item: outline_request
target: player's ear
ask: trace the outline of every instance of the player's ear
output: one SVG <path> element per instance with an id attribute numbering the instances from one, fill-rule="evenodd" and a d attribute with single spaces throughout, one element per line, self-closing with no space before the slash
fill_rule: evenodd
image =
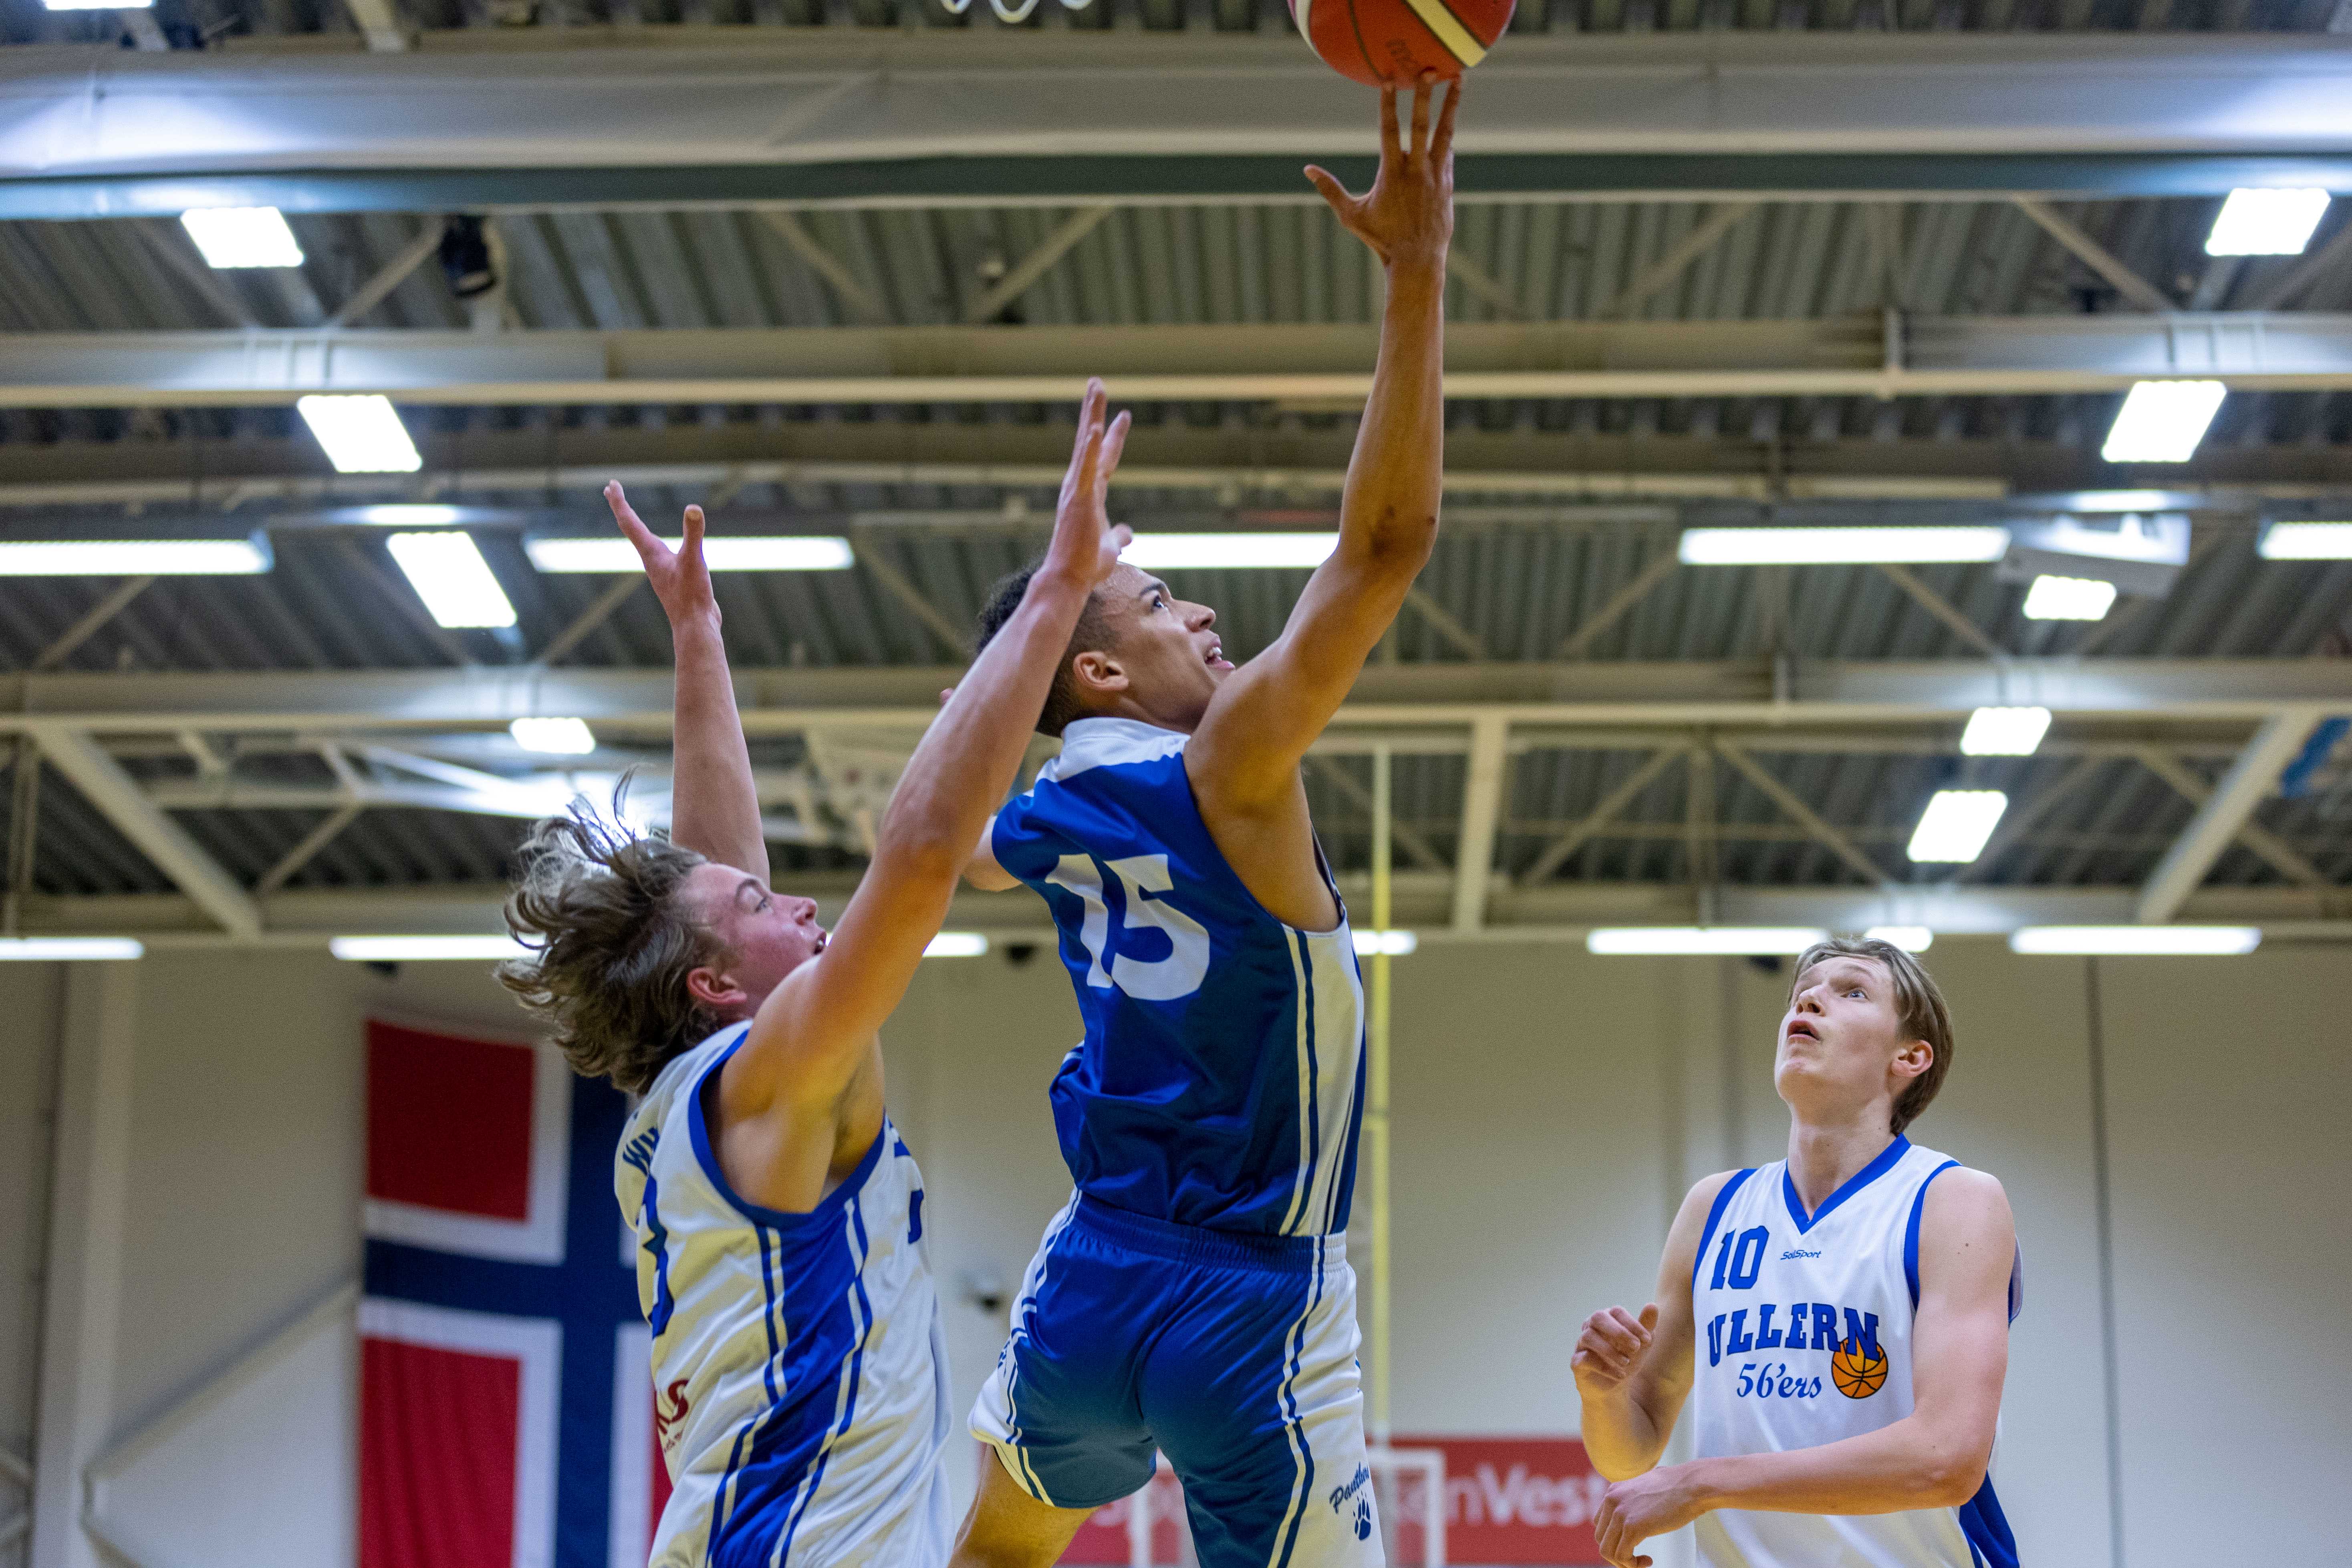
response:
<path id="1" fill-rule="evenodd" d="M 1089 650 L 1079 652 L 1072 660 L 1071 670 L 1080 691 L 1107 696 L 1123 693 L 1129 689 L 1129 677 L 1115 656 L 1106 650 Z"/>
<path id="2" fill-rule="evenodd" d="M 1915 1038 L 1902 1042 L 1891 1066 L 1894 1073 L 1906 1080 L 1916 1079 L 1926 1073 L 1934 1063 L 1934 1047 L 1924 1039 Z"/>
<path id="3" fill-rule="evenodd" d="M 686 984 L 689 995 L 698 1006 L 715 1011 L 723 1011 L 740 1005 L 749 998 L 731 977 L 712 965 L 696 966 L 687 973 Z"/>

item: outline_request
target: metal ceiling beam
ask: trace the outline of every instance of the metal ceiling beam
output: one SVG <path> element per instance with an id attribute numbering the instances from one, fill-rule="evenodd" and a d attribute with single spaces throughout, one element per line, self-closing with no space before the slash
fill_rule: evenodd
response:
<path id="1" fill-rule="evenodd" d="M 2161 923 L 2172 920 L 2261 804 L 2276 786 L 2280 773 L 2300 750 L 2318 721 L 2330 715 L 2330 709 L 2297 708 L 2267 719 L 2161 859 L 2142 889 L 2134 913 L 2142 923 Z"/>
<path id="2" fill-rule="evenodd" d="M 2137 891 L 2129 888 L 1955 888 L 1934 886 L 1718 888 L 1717 918 L 1721 923 L 1819 926 L 1854 932 L 1878 924 L 1924 924 L 1945 935 L 1999 934 L 2026 924 L 2127 924 Z M 1396 876 L 1399 926 L 1421 930 L 1424 942 L 1579 940 L 1594 924 L 1691 923 L 1696 913 L 1692 889 L 1659 883 L 1554 883 L 1532 889 L 1496 889 L 1486 923 L 1475 933 L 1455 933 L 1445 923 L 1453 879 L 1444 872 L 1400 872 Z M 429 889 L 284 890 L 266 901 L 269 922 L 261 943 L 317 947 L 331 934 L 362 931 L 415 932 L 503 931 L 501 884 L 451 884 Z M 156 946 L 214 944 L 227 940 L 183 896 L 149 894 L 31 899 L 26 906 L 26 929 L 44 933 L 131 933 Z M 2272 938 L 2352 938 L 2352 923 L 2336 905 L 2341 896 L 2313 889 L 2262 887 L 2201 889 L 2179 911 L 2186 921 L 2261 923 Z M 1024 891 L 988 894 L 960 891 L 947 923 L 1003 936 L 1050 941 L 1053 933 L 1035 899 Z M 834 919 L 855 889 L 856 873 L 821 872 L 789 879 L 792 889 L 819 900 L 822 918 Z M 1364 878 L 1342 875 L 1342 893 L 1361 905 Z"/>
<path id="3" fill-rule="evenodd" d="M 682 487 L 717 510 L 719 494 L 758 485 L 856 483 L 1055 489 L 1066 468 L 1070 437 L 1066 424 L 923 419 L 620 425 L 413 432 L 427 466 L 416 475 L 334 475 L 307 434 L 279 438 L 240 433 L 235 440 L 0 442 L 0 507 L 110 505 L 216 508 L 477 497 L 491 492 L 597 491 L 615 478 L 635 489 Z M 2117 477 L 2089 445 L 2041 441 L 1842 438 L 1834 435 L 1769 444 L 1704 436 L 1462 428 L 1446 433 L 1447 490 L 1545 500 L 1664 503 L 1677 499 L 1743 500 L 1994 500 L 2007 493 L 2110 488 Z M 1113 484 L 1160 489 L 1338 494 L 1350 457 L 1354 432 L 1252 422 L 1201 430 L 1174 420 L 1136 427 Z M 2165 488 L 2227 491 L 2246 498 L 2352 491 L 2352 447 L 2306 443 L 2262 447 L 2208 442 L 2189 462 L 2162 471 Z M 1670 505 L 1654 504 L 1654 521 L 1673 521 Z"/>
<path id="4" fill-rule="evenodd" d="M 141 785 L 89 736 L 66 726 L 36 723 L 30 729 L 50 763 L 150 861 L 233 937 L 250 939 L 259 933 L 263 923 L 260 907 L 235 879 L 146 795 Z"/>
<path id="5" fill-rule="evenodd" d="M 1355 399 L 1369 394 L 1379 338 L 1372 325 L 1237 324 L 1171 326 L 819 328 L 507 332 L 289 330 L 211 332 L 20 333 L 0 336 L 0 405 L 32 408 L 289 405 L 310 392 L 382 393 L 404 404 L 536 405 L 637 403 L 919 404 L 1066 402 L 1097 374 L 1119 401 Z M 2352 313 L 1911 317 L 1900 364 L 1888 364 L 1879 315 L 1807 320 L 1458 324 L 1448 330 L 1446 394 L 1454 398 L 2028 395 L 2121 391 L 2145 376 L 2206 375 L 2243 390 L 2315 391 L 2352 387 Z"/>
<path id="6" fill-rule="evenodd" d="M 1485 920 L 1498 827 L 1508 775 L 1507 716 L 1488 711 L 1472 717 L 1469 755 L 1457 840 L 1451 925 L 1457 931 L 1476 931 Z"/>
<path id="7" fill-rule="evenodd" d="M 1337 724 L 1378 731 L 1461 725 L 1498 714 L 1514 726 L 1604 727 L 1616 736 L 1701 725 L 1864 726 L 1956 721 L 1983 705 L 2036 702 L 2062 716 L 2255 723 L 2289 710 L 2352 711 L 2352 661 L 2318 659 L 2095 659 L 2017 658 L 2000 669 L 1981 661 L 1801 661 L 1778 683 L 1769 661 L 1375 664 L 1364 669 Z M 0 732 L 60 729 L 172 735 L 198 721 L 208 732 L 325 733 L 504 728 L 516 717 L 561 711 L 624 735 L 667 736 L 671 724 L 671 674 L 666 669 L 615 671 L 520 665 L 431 671 L 330 671 L 0 677 Z M 747 732 L 926 727 L 956 666 L 738 669 L 737 694 Z"/>
<path id="8" fill-rule="evenodd" d="M 658 28 L 544 30 L 486 46 L 476 31 L 438 35 L 410 54 L 344 54 L 241 39 L 239 49 L 115 58 L 88 50 L 12 50 L 0 68 L 0 217 L 115 216 L 260 201 L 294 210 L 457 210 L 561 205 L 1180 200 L 1274 195 L 1311 202 L 1297 170 L 1311 155 L 1355 184 L 1377 143 L 1361 94 L 1283 36 L 909 29 Z M 2352 140 L 2337 108 L 2352 97 L 2352 47 L 2335 37 L 2297 35 L 1764 33 L 1517 35 L 1481 73 L 1475 123 L 1465 126 L 1456 183 L 1469 194 L 1770 190 L 2221 191 L 2241 183 L 2345 185 Z M 656 122 L 606 113 L 613 101 L 667 104 Z"/>

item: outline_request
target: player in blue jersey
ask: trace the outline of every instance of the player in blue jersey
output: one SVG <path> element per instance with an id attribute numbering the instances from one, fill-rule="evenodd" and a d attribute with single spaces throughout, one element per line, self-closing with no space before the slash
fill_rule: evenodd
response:
<path id="1" fill-rule="evenodd" d="M 652 1545 L 653 1568 L 939 1568 L 948 1556 L 950 1516 L 940 1456 L 950 1426 L 940 1308 L 925 1260 L 920 1172 L 886 1116 L 878 1027 L 898 1004 L 947 911 L 973 837 L 1014 780 L 1033 720 L 1084 605 L 1127 539 L 1103 517 L 1102 499 L 1128 421 L 1108 422 L 1100 383 L 1090 385 L 1049 552 L 1002 637 L 979 658 L 908 762 L 879 826 L 870 865 L 831 935 L 817 923 L 814 900 L 772 892 L 758 803 L 701 549 L 701 510 L 690 508 L 675 553 L 639 521 L 615 485 L 607 496 L 670 617 L 677 655 L 673 837 L 628 838 L 583 815 L 542 823 L 527 847 L 508 922 L 538 953 L 500 974 L 556 1032 L 573 1066 L 639 1096 L 615 1156 L 615 1194 L 636 1236 L 639 1292 L 649 1324 L 664 1454 L 675 1484 Z"/>
<path id="2" fill-rule="evenodd" d="M 1710 1568 L 2017 1568 L 2017 1549 L 1988 1477 L 2019 1289 L 2014 1223 L 1999 1181 L 1906 1140 L 1906 1129 L 1936 1095 L 1952 1059 L 1951 1022 L 1935 982 L 1908 952 L 1874 939 L 1820 942 L 1801 955 L 1775 1057 L 1776 1087 L 1792 1112 L 1788 1157 L 1768 1167 L 1711 1175 L 1692 1189 L 1669 1233 L 1654 1301 L 1636 1315 L 1614 1307 L 1588 1319 L 1571 1357 L 1588 1454 L 1612 1485 L 1594 1522 L 1603 1557 L 1618 1568 L 1649 1564 L 1641 1542 L 1695 1521 L 1699 1559 Z M 1685 1401 L 1695 1397 L 1695 1459 L 1656 1468 Z"/>
<path id="3" fill-rule="evenodd" d="M 1319 169 L 1309 174 L 1343 223 L 1379 255 L 1389 279 L 1378 364 L 1348 478 L 1335 552 L 1312 575 L 1280 638 L 1239 669 L 1225 659 L 1212 610 L 1123 565 L 1091 597 L 1036 721 L 1064 744 L 1030 792 L 1003 808 L 974 858 L 972 879 L 985 887 L 1031 886 L 1049 903 L 1086 1026 L 1050 1091 L 1061 1147 L 1077 1191 L 1047 1232 L 1013 1307 L 1011 1337 L 973 1414 L 974 1431 L 994 1449 L 954 1559 L 961 1568 L 1039 1568 L 1055 1560 L 1091 1510 L 1146 1485 L 1162 1451 L 1184 1483 L 1194 1545 L 1203 1568 L 1358 1568 L 1382 1561 L 1362 1426 L 1352 1281 L 1344 1251 L 1362 1091 L 1362 1001 L 1349 925 L 1310 821 L 1299 766 L 1404 601 L 1435 542 L 1442 468 L 1442 302 L 1451 218 L 1451 143 L 1458 87 L 1431 128 L 1436 83 L 1424 78 L 1405 139 L 1394 91 L 1382 93 L 1382 160 L 1370 194 L 1354 198 Z M 1026 579 L 1003 587 L 982 630 L 997 637 Z"/>

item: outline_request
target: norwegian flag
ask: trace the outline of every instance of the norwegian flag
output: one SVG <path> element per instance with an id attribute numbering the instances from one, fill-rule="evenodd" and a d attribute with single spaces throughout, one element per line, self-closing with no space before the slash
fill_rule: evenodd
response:
<path id="1" fill-rule="evenodd" d="M 633 1236 L 613 1204 L 611 1159 L 627 1111 L 625 1098 L 607 1084 L 575 1078 L 552 1046 L 475 1037 L 373 1020 L 367 1025 L 368 1107 L 365 1297 L 362 1309 L 361 1568 L 642 1568 L 669 1481 L 656 1445 L 647 1333 L 636 1300 Z"/>

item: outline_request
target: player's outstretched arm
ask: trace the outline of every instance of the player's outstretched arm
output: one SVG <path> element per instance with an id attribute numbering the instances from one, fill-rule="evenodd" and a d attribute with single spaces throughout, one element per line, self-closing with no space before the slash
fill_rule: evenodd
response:
<path id="1" fill-rule="evenodd" d="M 1635 1553 L 1639 1543 L 1719 1508 L 1832 1515 L 1884 1513 L 1965 1504 L 1981 1486 L 1990 1462 L 2007 1362 L 2009 1281 L 2016 1253 L 2014 1221 L 2000 1183 L 1987 1173 L 1962 1169 L 1948 1172 L 1929 1187 L 1922 1215 L 1919 1258 L 1920 1295 L 1913 1330 L 1914 1414 L 1875 1432 L 1811 1448 L 1704 1459 L 1654 1471 L 1612 1487 L 1594 1522 L 1604 1560 L 1619 1568 L 1644 1568 L 1652 1559 Z"/>
<path id="2" fill-rule="evenodd" d="M 1443 468 L 1443 302 L 1452 219 L 1452 143 L 1461 84 L 1453 83 L 1433 132 L 1429 120 L 1439 83 L 1426 75 L 1413 102 L 1409 144 L 1400 134 L 1396 90 L 1381 93 L 1382 155 L 1378 177 L 1369 195 L 1356 198 L 1319 167 L 1307 174 L 1342 223 L 1381 258 L 1388 281 L 1377 368 L 1347 476 L 1336 551 L 1313 574 L 1278 641 L 1226 679 L 1189 747 L 1195 790 L 1210 787 L 1223 810 L 1267 809 L 1296 793 L 1297 765 L 1349 692 L 1368 656 L 1390 626 L 1434 544 Z"/>
<path id="3" fill-rule="evenodd" d="M 1053 541 L 1013 617 L 981 654 L 932 723 L 902 774 L 877 830 L 874 857 L 821 957 L 789 974 L 761 1006 L 745 1047 L 746 1079 L 726 1083 L 731 1109 L 755 1110 L 760 1096 L 788 1097 L 801 1106 L 835 1101 L 857 1068 L 879 1026 L 898 1004 L 941 921 L 982 828 L 1012 784 L 1087 595 L 1114 567 L 1129 531 L 1108 525 L 1103 500 L 1126 436 L 1129 416 L 1108 421 L 1102 384 L 1089 383 L 1072 463 L 1063 488 Z"/>
<path id="4" fill-rule="evenodd" d="M 704 513 L 699 505 L 686 508 L 682 545 L 674 552 L 640 521 L 618 480 L 607 484 L 604 492 L 620 530 L 636 550 L 647 578 L 670 621 L 675 668 L 672 837 L 677 844 L 767 881 L 770 868 L 751 763 L 743 736 L 720 631 L 721 619 L 703 553 Z"/>
<path id="5" fill-rule="evenodd" d="M 1697 1184 L 1685 1196 L 1663 1252 L 1654 1300 L 1636 1314 L 1618 1306 L 1595 1313 L 1585 1322 L 1570 1361 L 1581 1408 L 1581 1439 L 1597 1472 L 1612 1480 L 1622 1480 L 1652 1469 L 1662 1454 L 1692 1384 L 1695 1331 L 1691 1310 L 1691 1280 L 1708 1212 L 1729 1173 L 1717 1173 Z"/>

